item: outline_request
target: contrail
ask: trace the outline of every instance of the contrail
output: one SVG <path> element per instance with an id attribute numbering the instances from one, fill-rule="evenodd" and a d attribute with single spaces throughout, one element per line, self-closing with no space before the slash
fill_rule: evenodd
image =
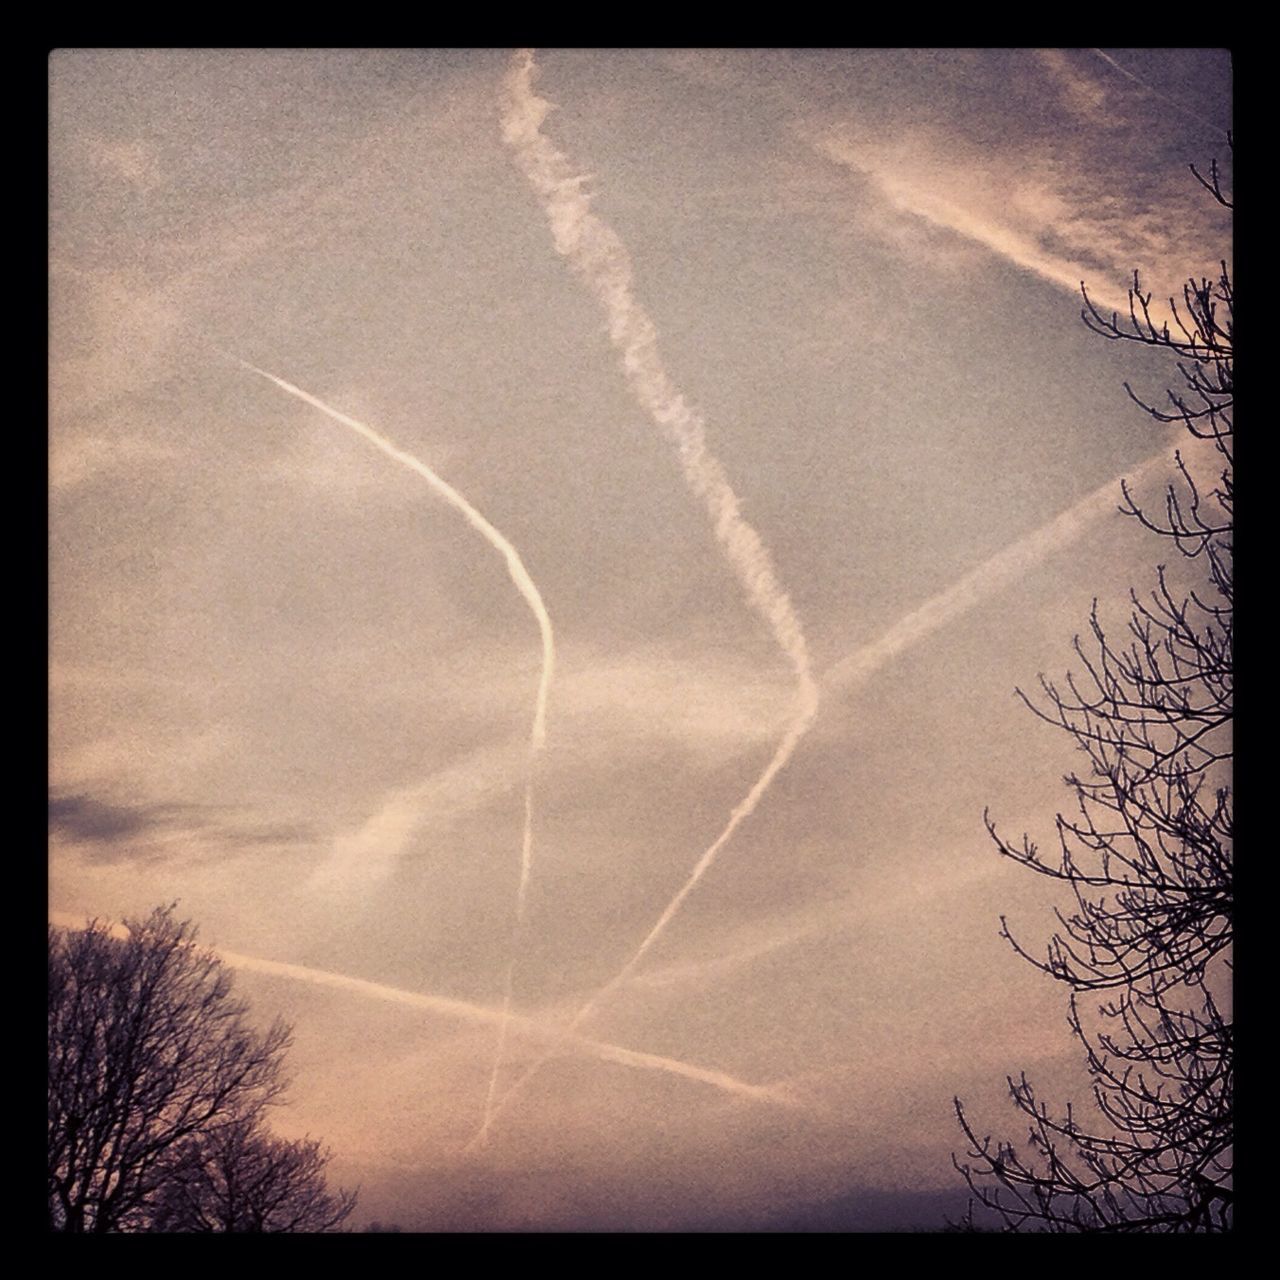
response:
<path id="1" fill-rule="evenodd" d="M 485 1120 L 489 1115 L 506 1041 L 506 1022 L 512 999 L 514 970 L 524 919 L 532 859 L 533 800 L 536 757 L 545 745 L 547 700 L 555 662 L 554 638 L 551 621 L 539 592 L 514 546 L 459 493 L 416 457 L 404 451 L 370 427 L 341 412 L 298 387 L 227 352 L 221 352 L 246 369 L 252 371 L 364 437 L 383 453 L 420 475 L 450 505 L 460 512 L 505 560 L 510 577 L 536 619 L 542 640 L 542 665 L 532 724 L 526 778 L 520 870 L 511 953 L 504 986 L 504 1016 L 485 1106 Z"/>
<path id="2" fill-rule="evenodd" d="M 1117 497 L 1124 482 L 1132 486 L 1168 465 L 1169 453 L 1163 449 L 1140 463 L 1136 469 L 1109 480 L 1048 522 L 1010 544 L 897 621 L 874 640 L 826 668 L 821 684 L 830 693 L 848 693 L 860 687 L 904 651 L 925 639 L 1001 591 L 1051 555 L 1066 549 L 1089 531 L 1101 517 L 1119 511 Z M 843 911 L 832 911 L 820 918 L 707 961 L 688 963 L 652 972 L 635 981 L 660 987 L 732 968 L 788 946 L 830 926 L 832 920 L 843 918 Z"/>
<path id="3" fill-rule="evenodd" d="M 1133 485 L 1169 465 L 1169 453 L 1163 449 L 1140 463 L 1136 469 L 1111 479 L 1043 525 L 1010 544 L 896 622 L 873 641 L 829 667 L 822 678 L 823 687 L 830 693 L 848 692 L 860 686 L 902 652 L 920 642 L 1002 590 L 1052 554 L 1060 552 L 1086 534 L 1102 516 L 1117 513 L 1121 484 Z M 732 969 L 829 929 L 834 921 L 848 919 L 848 913 L 841 904 L 829 905 L 822 915 L 708 960 L 679 964 L 646 973 L 633 981 L 648 986 L 662 987 Z"/>
<path id="4" fill-rule="evenodd" d="M 702 1068 L 682 1061 L 576 1035 L 531 1018 L 451 998 L 418 993 L 344 975 L 293 964 L 269 960 L 215 948 L 207 948 L 233 968 L 344 991 L 367 998 L 410 1007 L 474 1025 L 501 1027 L 508 1022 L 526 1036 L 567 1046 L 584 1055 L 638 1069 L 660 1071 L 720 1089 L 742 1099 L 795 1107 L 795 1101 L 775 1087 L 749 1084 L 725 1072 Z M 85 928 L 85 920 L 65 913 L 49 912 L 49 921 L 59 927 L 77 930 Z M 108 926 L 113 937 L 128 938 L 128 931 L 121 925 L 113 923 Z"/>
<path id="5" fill-rule="evenodd" d="M 831 690 L 857 687 L 901 652 L 977 605 L 1048 556 L 1077 540 L 1103 515 L 1118 510 L 1117 493 L 1123 478 L 1117 477 L 1106 482 L 1052 520 L 999 551 L 944 590 L 925 601 L 873 641 L 829 667 L 822 683 Z M 1139 481 L 1169 462 L 1167 447 L 1149 457 L 1127 476 L 1130 482 Z"/>
<path id="6" fill-rule="evenodd" d="M 818 697 L 802 629 L 758 533 L 741 517 L 738 500 L 720 464 L 706 446 L 704 421 L 672 385 L 658 355 L 655 327 L 633 294 L 630 256 L 613 230 L 591 212 L 583 180 L 539 128 L 552 106 L 532 93 L 535 64 L 531 50 L 518 53 L 504 83 L 503 136 L 544 206 L 558 251 L 574 267 L 605 308 L 611 342 L 621 355 L 625 376 L 632 393 L 677 449 L 688 487 L 703 500 L 718 540 L 752 608 L 763 617 L 794 670 L 797 684 L 795 717 L 774 755 L 743 801 L 733 810 L 723 831 L 698 860 L 687 880 L 618 974 L 582 1006 L 569 1025 L 571 1032 L 628 977 L 677 912 L 742 821 L 751 814 L 779 771 L 785 766 L 816 714 Z M 546 1055 L 526 1071 L 502 1100 L 501 1110 L 546 1061 Z M 474 1141 L 482 1139 L 493 1117 L 487 1117 Z"/>
<path id="7" fill-rule="evenodd" d="M 901 653 L 974 608 L 1056 552 L 1061 551 L 1083 536 L 1102 517 L 1118 510 L 1117 491 L 1126 480 L 1132 487 L 1170 464 L 1167 446 L 1147 458 L 1134 469 L 1103 484 L 1048 522 L 1004 548 L 899 620 L 879 637 L 826 669 L 822 685 L 835 694 L 859 687 Z M 506 1095 L 493 1115 L 496 1119 L 516 1091 L 522 1087 L 542 1062 L 536 1062 Z M 742 959 L 787 945 L 793 938 L 774 939 L 733 959 Z M 607 993 L 631 974 L 632 964 L 605 989 Z M 585 1007 L 588 1012 L 599 1003 L 599 995 Z M 571 1032 L 585 1014 L 581 1014 L 570 1025 Z M 796 933 L 796 938 L 812 931 L 807 927 Z"/>
<path id="8" fill-rule="evenodd" d="M 1220 137 L 1227 131 L 1212 123 L 1186 107 L 1174 98 L 1162 92 L 1123 66 L 1100 48 L 1092 48 L 1091 51 L 1114 69 L 1148 93 L 1164 102 L 1186 117 L 1211 130 Z"/>

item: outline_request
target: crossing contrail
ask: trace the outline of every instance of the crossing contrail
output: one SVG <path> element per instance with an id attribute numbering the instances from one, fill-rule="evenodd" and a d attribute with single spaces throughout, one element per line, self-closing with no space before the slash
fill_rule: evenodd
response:
<path id="1" fill-rule="evenodd" d="M 345 975 L 284 962 L 275 961 L 216 948 L 208 949 L 232 968 L 343 991 L 358 996 L 417 1009 L 471 1025 L 500 1026 L 508 1022 L 518 1031 L 527 1037 L 554 1041 L 582 1055 L 638 1069 L 660 1071 L 719 1089 L 745 1100 L 795 1107 L 793 1099 L 771 1086 L 752 1085 L 727 1073 L 585 1037 L 568 1034 L 547 1022 L 452 998 L 415 992 Z M 77 931 L 85 928 L 85 919 L 65 913 L 49 912 L 49 921 L 56 926 Z M 127 940 L 129 931 L 118 923 L 107 925 L 112 936 Z"/>
<path id="2" fill-rule="evenodd" d="M 500 1026 L 498 1046 L 486 1098 L 485 1119 L 490 1115 L 497 1076 L 505 1049 L 508 1021 L 513 991 L 514 970 L 524 917 L 532 862 L 533 800 L 536 758 L 545 745 L 547 701 L 555 663 L 554 639 L 551 621 L 540 594 L 514 546 L 456 490 L 419 459 L 402 450 L 369 426 L 343 413 L 287 381 L 228 353 L 223 354 L 357 433 L 389 457 L 419 474 L 446 502 L 457 510 L 505 560 L 509 575 L 537 621 L 542 641 L 542 665 L 531 729 L 529 755 L 527 763 L 521 855 L 511 953 L 504 986 L 504 1017 Z"/>
<path id="3" fill-rule="evenodd" d="M 621 970 L 579 1009 L 569 1025 L 570 1032 L 628 978 L 741 824 L 754 810 L 779 771 L 785 766 L 817 712 L 818 696 L 802 628 L 759 535 L 740 515 L 739 503 L 723 469 L 706 444 L 704 421 L 672 384 L 659 357 L 655 327 L 633 294 L 631 262 L 627 250 L 611 228 L 590 211 L 581 176 L 539 129 L 551 106 L 532 92 L 535 64 L 531 50 L 518 53 L 504 83 L 503 136 L 544 207 L 558 252 L 567 259 L 605 308 L 611 342 L 620 353 L 628 388 L 678 451 L 687 486 L 703 501 L 717 539 L 751 607 L 765 620 L 794 671 L 797 686 L 794 718 L 771 760 L 661 915 Z M 500 1111 L 540 1068 L 550 1053 L 529 1067 L 502 1100 Z M 482 1139 L 493 1117 L 487 1117 L 474 1141 Z"/>
<path id="4" fill-rule="evenodd" d="M 1104 516 L 1118 514 L 1123 484 L 1131 489 L 1170 466 L 1168 449 L 1162 449 L 1128 471 L 1109 480 L 1046 523 L 1008 545 L 898 620 L 877 638 L 827 668 L 821 682 L 830 694 L 851 694 L 901 654 L 1002 591 L 1052 555 L 1065 550 L 1093 529 Z M 805 913 L 797 922 L 708 959 L 648 971 L 634 982 L 655 987 L 702 981 L 748 963 L 850 920 L 850 902 L 827 902 L 821 914 Z M 1194 459 L 1203 469 L 1211 459 Z"/>

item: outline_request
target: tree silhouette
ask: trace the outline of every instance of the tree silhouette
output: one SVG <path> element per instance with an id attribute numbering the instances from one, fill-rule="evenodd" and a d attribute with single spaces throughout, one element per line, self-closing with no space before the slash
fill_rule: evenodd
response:
<path id="1" fill-rule="evenodd" d="M 356 1206 L 354 1192 L 329 1193 L 323 1176 L 331 1154 L 314 1140 L 285 1141 L 266 1132 L 256 1119 L 242 1118 L 189 1141 L 158 1193 L 151 1229 L 168 1232 L 309 1233 L 330 1231 L 340 1227 Z"/>
<path id="2" fill-rule="evenodd" d="M 1216 451 L 1217 481 L 1209 492 L 1178 453 L 1179 480 L 1168 488 L 1162 514 L 1144 512 L 1126 485 L 1123 510 L 1181 554 L 1196 585 L 1176 590 L 1163 564 L 1149 596 L 1132 593 L 1128 632 L 1119 643 L 1102 629 L 1095 601 L 1088 642 L 1074 641 L 1082 671 L 1067 675 L 1065 688 L 1042 677 L 1039 701 L 1020 695 L 1033 712 L 1071 736 L 1089 767 L 1065 779 L 1076 800 L 1073 814 L 1057 816 L 1058 854 L 1046 861 L 1028 838 L 1011 845 L 985 820 L 1001 855 L 1070 889 L 1075 904 L 1056 913 L 1059 926 L 1042 958 L 1027 951 L 1001 918 L 1002 934 L 1022 957 L 1070 990 L 1069 1026 L 1085 1049 L 1098 1116 L 1054 1115 L 1024 1075 L 1008 1081 L 1014 1104 L 1029 1123 L 1029 1155 L 976 1133 L 957 1098 L 956 1113 L 969 1145 L 966 1158 L 953 1158 L 976 1198 L 1013 1230 L 1208 1232 L 1232 1227 L 1233 1035 L 1229 1002 L 1233 913 L 1231 762 L 1233 703 L 1233 288 L 1226 262 L 1217 279 L 1190 279 L 1168 322 L 1157 322 L 1135 272 L 1127 320 L 1101 313 L 1085 292 L 1084 323 L 1107 339 L 1141 344 L 1173 355 L 1182 384 L 1159 406 L 1128 393 L 1153 419 L 1180 426 Z M 1216 202 L 1231 209 L 1215 162 L 1207 179 L 1191 171 Z"/>
<path id="3" fill-rule="evenodd" d="M 49 929 L 48 1082 L 49 1226 L 67 1232 L 172 1230 L 179 1188 L 195 1186 L 194 1171 L 221 1152 L 223 1169 L 238 1161 L 237 1178 L 270 1164 L 275 1182 L 304 1197 L 324 1188 L 318 1176 L 327 1158 L 312 1144 L 279 1143 L 262 1129 L 263 1113 L 284 1091 L 283 1056 L 290 1042 L 290 1029 L 278 1021 L 262 1033 L 248 1026 L 246 1005 L 232 996 L 230 975 L 216 956 L 197 947 L 192 924 L 174 920 L 173 907 L 155 909 L 145 921 L 127 921 L 123 937 L 96 920 L 83 930 Z M 323 1229 L 262 1226 L 254 1229 Z M 334 1205 L 351 1207 L 341 1195 Z"/>

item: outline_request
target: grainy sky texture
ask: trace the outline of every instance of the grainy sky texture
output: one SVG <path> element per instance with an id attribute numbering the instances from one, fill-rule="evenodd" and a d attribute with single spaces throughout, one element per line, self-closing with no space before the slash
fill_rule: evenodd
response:
<path id="1" fill-rule="evenodd" d="M 1128 586 L 1148 587 L 1160 547 L 1115 511 L 1120 476 L 1157 499 L 1180 439 L 1127 402 L 1122 381 L 1158 397 L 1171 378 L 1156 356 L 1091 335 L 1079 321 L 1081 279 L 1104 308 L 1122 307 L 1134 267 L 1159 300 L 1230 255 L 1230 225 L 1186 170 L 1229 159 L 1230 61 L 1222 50 L 572 51 L 58 51 L 51 72 L 51 912 L 121 918 L 173 900 L 235 964 L 256 1012 L 296 1022 L 293 1100 L 276 1125 L 332 1145 L 335 1178 L 364 1187 L 358 1218 L 453 1229 L 936 1225 L 955 1186 L 953 1094 L 988 1132 L 1017 1126 L 1002 1080 L 1025 1068 L 1050 1096 L 1085 1096 L 1061 994 L 997 938 L 1000 913 L 1034 945 L 1051 926 L 1049 890 L 994 854 L 981 813 L 1050 845 L 1071 745 L 1020 707 L 1012 688 L 1064 670 L 1095 595 L 1105 618 L 1123 619 Z"/>

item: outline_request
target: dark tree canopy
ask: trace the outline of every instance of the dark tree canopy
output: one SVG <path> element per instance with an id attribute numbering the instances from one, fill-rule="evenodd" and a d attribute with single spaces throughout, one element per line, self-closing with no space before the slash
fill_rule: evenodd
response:
<path id="1" fill-rule="evenodd" d="M 1230 983 L 1233 907 L 1231 766 L 1233 706 L 1233 287 L 1225 261 L 1217 279 L 1190 279 L 1168 322 L 1156 322 L 1135 273 L 1128 320 L 1102 314 L 1085 294 L 1084 322 L 1107 339 L 1144 345 L 1174 357 L 1181 384 L 1159 405 L 1131 396 L 1153 419 L 1175 424 L 1216 451 L 1216 481 L 1207 486 L 1179 454 L 1180 480 L 1168 488 L 1161 513 L 1144 512 L 1126 486 L 1124 509 L 1181 558 L 1180 588 L 1162 563 L 1149 594 L 1132 593 L 1128 632 L 1119 639 L 1103 630 L 1095 603 L 1088 642 L 1074 642 L 1081 669 L 1067 676 L 1064 687 L 1041 677 L 1040 696 L 1026 705 L 1072 738 L 1088 765 L 1066 778 L 1075 809 L 1057 820 L 1057 851 L 1047 860 L 1029 839 L 1010 844 L 986 821 L 1001 854 L 1070 890 L 1073 900 L 1042 956 L 1026 949 L 1002 920 L 1002 933 L 1020 955 L 1070 990 L 1069 1024 L 1086 1053 L 1096 1107 L 1053 1113 L 1025 1076 L 1008 1081 L 1014 1103 L 1029 1125 L 1027 1157 L 1012 1144 L 978 1136 L 957 1099 L 957 1113 L 970 1149 L 957 1165 L 977 1199 L 1013 1230 L 1198 1232 L 1229 1230 L 1233 1219 L 1233 1047 Z M 1215 165 L 1201 183 L 1221 205 L 1231 208 Z"/>
<path id="2" fill-rule="evenodd" d="M 330 1194 L 323 1173 L 331 1157 L 319 1142 L 307 1139 L 290 1142 L 270 1135 L 251 1119 L 240 1119 L 190 1141 L 158 1194 L 152 1230 L 175 1232 L 326 1232 L 340 1227 L 355 1207 L 355 1194 L 346 1191 Z"/>
<path id="3" fill-rule="evenodd" d="M 95 921 L 83 930 L 49 929 L 48 1088 L 49 1226 L 53 1230 L 72 1232 L 176 1230 L 323 1230 L 338 1225 L 352 1209 L 353 1197 L 328 1198 L 321 1174 L 328 1157 L 315 1143 L 283 1143 L 265 1130 L 264 1111 L 284 1092 L 283 1058 L 290 1042 L 290 1030 L 279 1021 L 261 1033 L 248 1024 L 246 1006 L 232 995 L 231 976 L 216 956 L 196 946 L 194 928 L 165 907 L 142 921 L 127 921 L 124 937 Z M 234 1180 L 270 1165 L 272 1188 L 240 1216 L 179 1221 L 174 1207 L 177 1188 L 196 1188 L 196 1173 L 221 1153 L 223 1172 L 235 1166 Z M 272 1225 L 243 1226 L 249 1220 Z"/>

